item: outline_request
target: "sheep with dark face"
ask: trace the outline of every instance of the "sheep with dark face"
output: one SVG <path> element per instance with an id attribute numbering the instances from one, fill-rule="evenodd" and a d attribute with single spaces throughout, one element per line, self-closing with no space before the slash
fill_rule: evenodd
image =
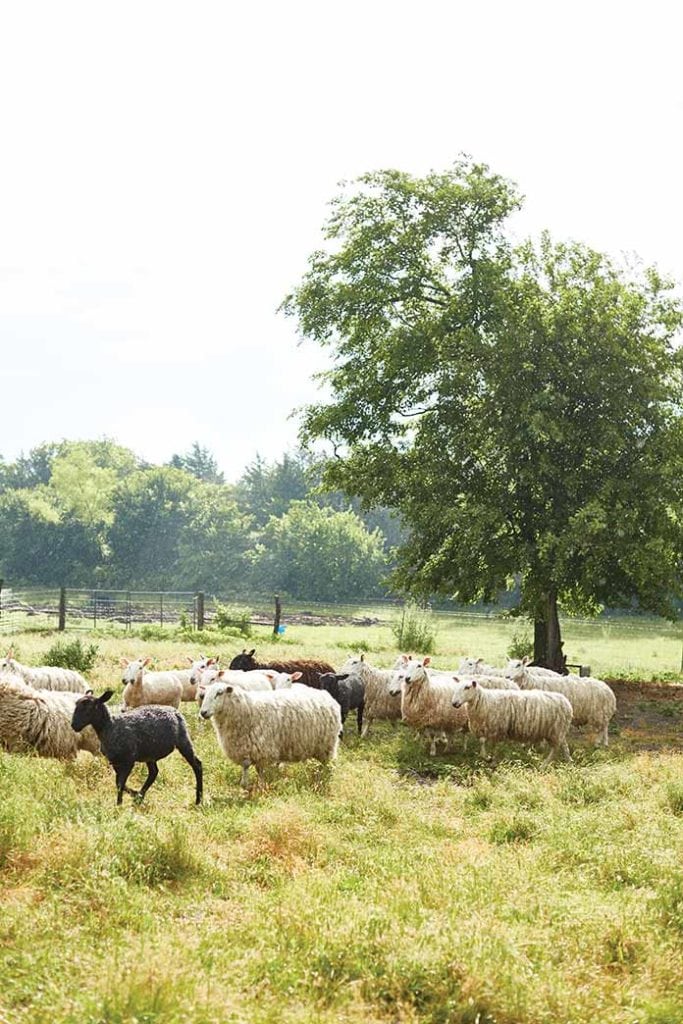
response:
<path id="1" fill-rule="evenodd" d="M 365 685 L 359 676 L 346 673 L 321 673 L 319 677 L 321 689 L 326 690 L 340 705 L 342 725 L 351 710 L 357 710 L 357 721 L 358 733 L 361 733 L 363 722 L 363 714 L 365 698 Z"/>
<path id="2" fill-rule="evenodd" d="M 89 725 L 93 727 L 99 739 L 102 752 L 116 772 L 117 805 L 121 804 L 124 791 L 142 800 L 158 774 L 157 762 L 177 749 L 193 769 L 196 781 L 196 804 L 201 803 L 203 783 L 202 763 L 195 755 L 184 718 L 177 710 L 166 706 L 147 705 L 127 712 L 113 719 L 106 706 L 114 691 L 108 690 L 99 697 L 87 695 L 76 701 L 71 724 L 74 731 L 79 732 Z M 126 784 L 134 765 L 143 761 L 148 767 L 148 776 L 139 792 L 131 790 Z"/>
<path id="3" fill-rule="evenodd" d="M 334 673 L 334 667 L 329 663 L 312 659 L 294 659 L 282 661 L 276 659 L 260 662 L 254 658 L 255 648 L 248 652 L 245 648 L 241 653 L 232 659 L 229 666 L 230 670 L 250 671 L 267 669 L 288 674 L 301 671 L 300 683 L 316 689 L 320 689 L 319 673 Z"/>

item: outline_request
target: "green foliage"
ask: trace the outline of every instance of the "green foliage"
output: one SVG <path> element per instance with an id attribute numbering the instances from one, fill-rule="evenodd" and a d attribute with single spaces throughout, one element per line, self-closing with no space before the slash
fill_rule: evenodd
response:
<path id="1" fill-rule="evenodd" d="M 341 601 L 351 599 L 360 594 L 370 596 L 381 592 L 381 580 L 387 565 L 380 533 L 369 533 L 357 516 L 351 511 L 338 512 L 310 501 L 294 501 L 286 513 L 278 518 L 271 517 L 262 534 L 260 547 L 254 552 L 254 578 L 260 588 L 314 601 Z"/>
<path id="2" fill-rule="evenodd" d="M 71 640 L 59 640 L 50 647 L 45 656 L 45 664 L 74 670 L 87 674 L 93 669 L 98 655 L 98 646 L 94 644 L 84 645 L 79 638 Z"/>
<path id="3" fill-rule="evenodd" d="M 171 467 L 184 470 L 203 482 L 218 484 L 224 484 L 224 475 L 219 470 L 216 460 L 207 448 L 201 446 L 198 442 L 194 442 L 189 452 L 183 455 L 174 454 L 169 463 Z"/>
<path id="4" fill-rule="evenodd" d="M 532 636 L 528 630 L 524 629 L 514 634 L 507 650 L 507 657 L 513 659 L 522 659 L 526 657 L 532 657 L 534 652 L 534 648 Z"/>
<path id="5" fill-rule="evenodd" d="M 248 607 L 235 604 L 223 604 L 216 602 L 212 621 L 212 625 L 219 630 L 223 631 L 228 629 L 236 631 L 238 635 L 249 637 L 252 631 L 251 627 L 252 609 Z"/>
<path id="6" fill-rule="evenodd" d="M 448 172 L 419 179 L 394 170 L 365 175 L 337 200 L 325 231 L 328 247 L 313 254 L 303 283 L 284 301 L 285 312 L 296 317 L 302 334 L 333 351 L 334 367 L 323 375 L 332 400 L 306 409 L 302 437 L 331 443 L 336 457 L 327 466 L 325 484 L 358 494 L 365 503 L 396 507 L 409 533 L 399 555 L 400 584 L 419 596 L 454 595 L 463 602 L 494 599 L 513 575 L 522 579 L 521 610 L 551 628 L 558 604 L 592 613 L 599 605 L 630 606 L 636 595 L 641 607 L 673 616 L 673 599 L 681 594 L 683 438 L 683 386 L 674 341 L 683 316 L 673 285 L 651 269 L 638 274 L 618 268 L 607 257 L 578 244 L 554 244 L 548 236 L 514 249 L 504 237 L 504 220 L 519 204 L 515 187 L 483 166 L 463 159 Z M 549 655 L 557 659 L 559 634 Z"/>
<path id="7" fill-rule="evenodd" d="M 401 650 L 418 652 L 424 654 L 432 653 L 435 647 L 436 633 L 436 620 L 431 610 L 413 602 L 409 602 L 404 605 L 399 618 L 392 625 L 392 631 L 396 639 L 396 644 Z"/>

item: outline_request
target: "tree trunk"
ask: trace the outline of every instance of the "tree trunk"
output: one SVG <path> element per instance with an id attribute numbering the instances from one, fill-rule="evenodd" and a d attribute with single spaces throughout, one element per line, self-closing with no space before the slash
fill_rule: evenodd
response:
<path id="1" fill-rule="evenodd" d="M 557 607 L 557 593 L 552 587 L 543 597 L 540 612 L 534 619 L 534 664 L 552 669 L 566 675 L 566 659 L 563 655 L 560 626 Z"/>

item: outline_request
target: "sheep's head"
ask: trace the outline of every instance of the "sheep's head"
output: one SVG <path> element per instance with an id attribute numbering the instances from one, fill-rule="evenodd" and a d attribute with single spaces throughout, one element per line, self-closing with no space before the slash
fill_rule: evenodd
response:
<path id="1" fill-rule="evenodd" d="M 289 674 L 272 670 L 268 670 L 263 673 L 269 678 L 273 690 L 277 689 L 290 688 L 292 684 L 302 678 L 303 673 L 299 671 Z"/>
<path id="2" fill-rule="evenodd" d="M 453 676 L 453 680 L 457 684 L 452 701 L 452 707 L 458 708 L 472 700 L 481 687 L 479 685 L 475 679 L 462 680 L 457 676 Z"/>
<path id="3" fill-rule="evenodd" d="M 528 659 L 509 659 L 509 660 L 504 673 L 506 678 L 519 683 L 524 678 L 527 673 L 527 669 Z"/>
<path id="4" fill-rule="evenodd" d="M 15 673 L 17 672 L 17 664 L 14 658 L 14 648 L 10 647 L 5 657 L 0 662 L 0 671 Z"/>
<path id="5" fill-rule="evenodd" d="M 461 659 L 458 669 L 459 672 L 466 675 L 474 675 L 481 674 L 484 664 L 484 658 L 465 657 Z"/>
<path id="6" fill-rule="evenodd" d="M 249 671 L 257 669 L 258 666 L 254 657 L 256 648 L 248 652 L 245 648 L 243 651 L 231 660 L 229 668 L 232 670 Z"/>
<path id="7" fill-rule="evenodd" d="M 341 668 L 340 673 L 348 675 L 351 674 L 361 674 L 365 663 L 364 653 L 359 655 L 349 657 Z"/>
<path id="8" fill-rule="evenodd" d="M 230 698 L 235 692 L 237 688 L 231 684 L 218 681 L 211 684 L 207 689 L 204 695 L 200 709 L 200 717 L 204 719 L 208 719 L 212 717 L 218 708 L 226 698 Z"/>
<path id="9" fill-rule="evenodd" d="M 88 725 L 93 725 L 96 729 L 106 721 L 108 713 L 104 707 L 105 703 L 109 701 L 113 695 L 114 690 L 107 690 L 99 697 L 95 697 L 91 691 L 78 699 L 75 704 L 71 724 L 74 732 L 80 732 Z"/>
<path id="10" fill-rule="evenodd" d="M 190 684 L 194 685 L 200 682 L 202 676 L 205 671 L 213 666 L 218 667 L 219 657 L 210 658 L 200 655 L 199 659 L 193 662 L 191 658 L 188 658 L 191 664 Z"/>
<path id="11" fill-rule="evenodd" d="M 136 682 L 139 679 L 143 671 L 151 661 L 150 657 L 130 661 L 121 657 L 120 663 L 123 669 L 122 680 L 124 684 Z"/>
<path id="12" fill-rule="evenodd" d="M 390 695 L 395 696 L 403 690 L 405 692 L 410 692 L 411 688 L 427 680 L 428 676 L 426 670 L 427 666 L 432 662 L 429 656 L 422 659 L 412 659 L 401 669 L 395 673 L 389 689 Z"/>

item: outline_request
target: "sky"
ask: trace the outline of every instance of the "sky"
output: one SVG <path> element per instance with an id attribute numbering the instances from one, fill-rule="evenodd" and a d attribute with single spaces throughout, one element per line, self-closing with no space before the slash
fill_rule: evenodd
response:
<path id="1" fill-rule="evenodd" d="M 278 304 L 303 275 L 341 180 L 390 166 L 416 174 L 445 169 L 463 152 L 516 182 L 526 200 L 511 228 L 518 239 L 548 229 L 556 239 L 577 239 L 615 256 L 635 254 L 683 282 L 683 79 L 680 50 L 683 16 L 674 2 L 481 0 L 477 3 L 387 0 L 285 0 L 236 4 L 212 0 L 0 1 L 0 378 L 2 390 L 0 453 L 8 462 L 43 441 L 111 437 L 151 462 L 165 462 L 197 441 L 211 450 L 229 480 L 236 480 L 257 452 L 270 461 L 296 446 L 297 420 L 292 411 L 319 395 L 313 374 L 327 365 L 325 353 L 298 337 L 295 323 L 278 313 Z"/>

